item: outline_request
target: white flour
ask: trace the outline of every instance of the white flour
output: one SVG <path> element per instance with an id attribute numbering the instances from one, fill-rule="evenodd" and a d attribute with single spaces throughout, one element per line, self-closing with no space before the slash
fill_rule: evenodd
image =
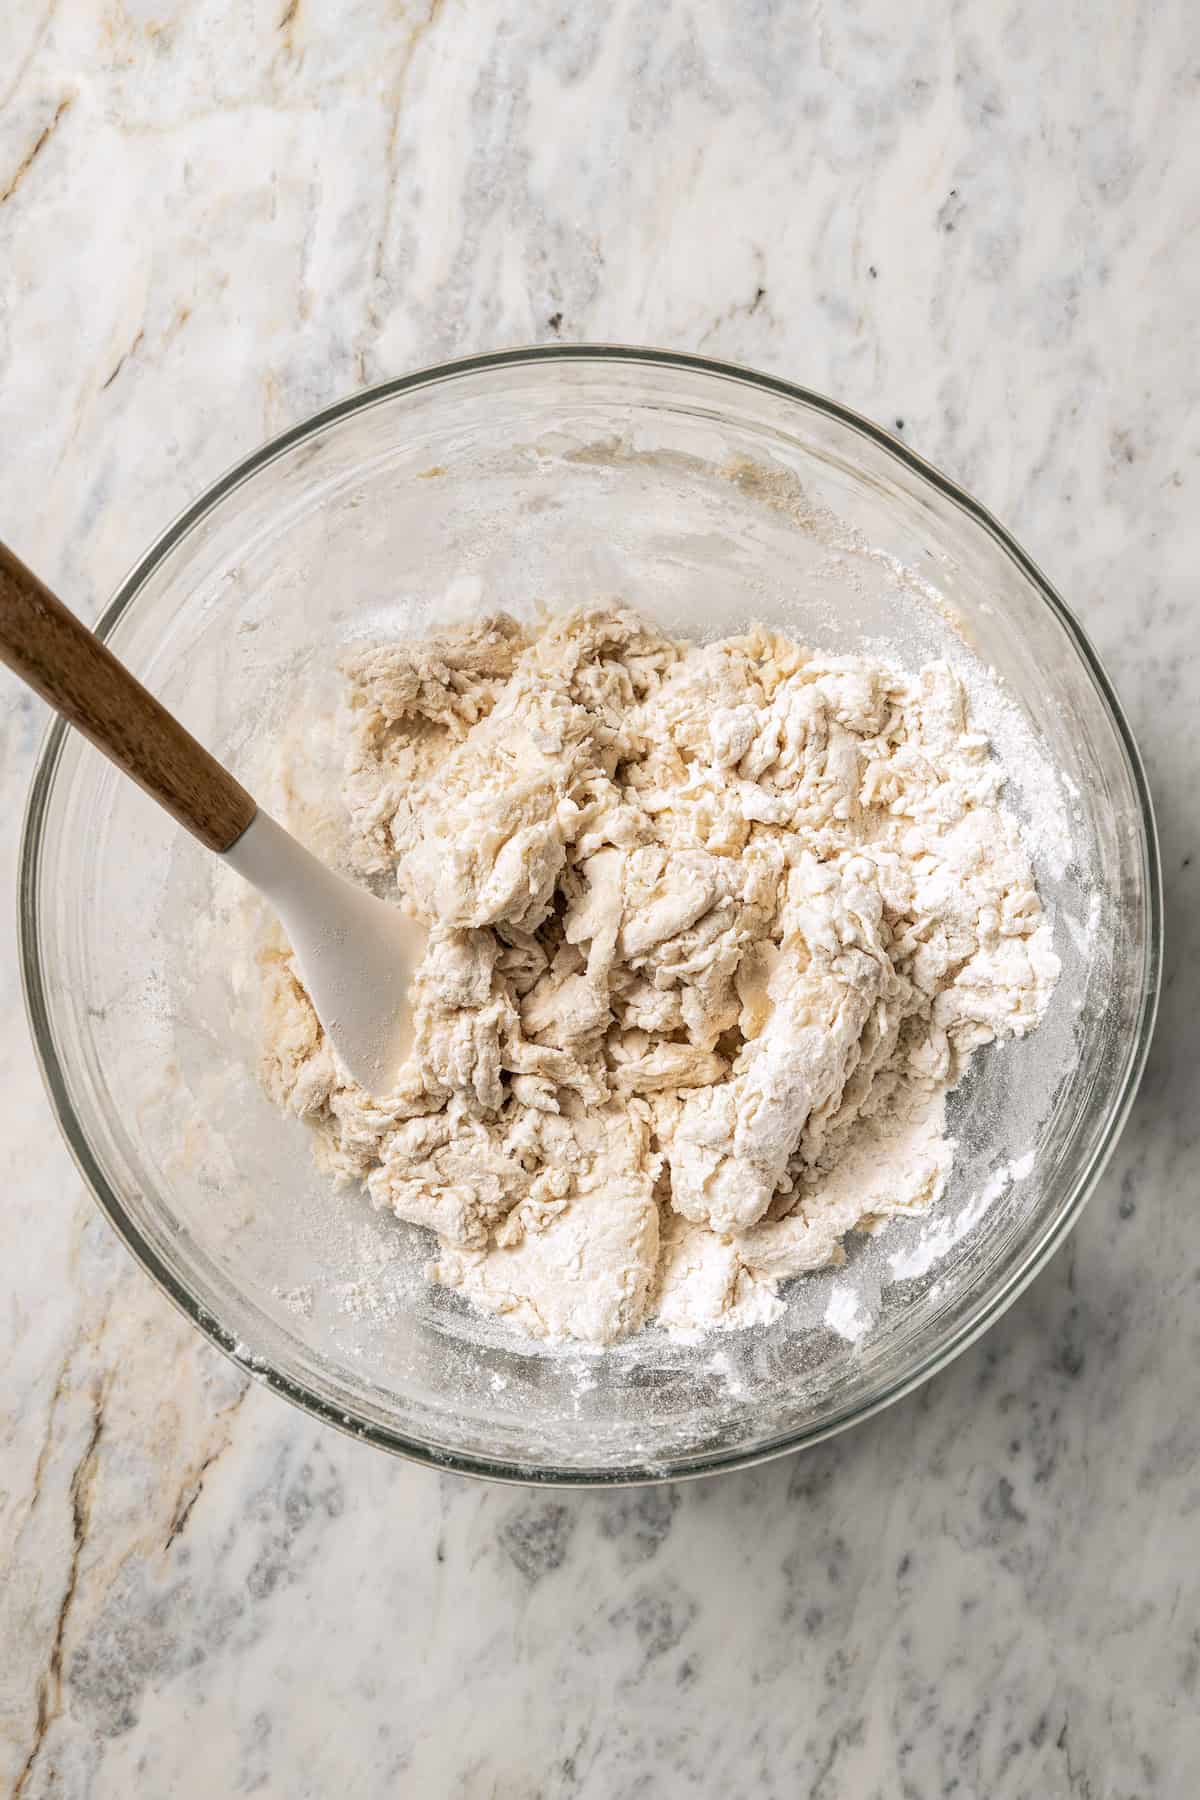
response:
<path id="1" fill-rule="evenodd" d="M 537 1337 L 611 1344 L 654 1316 L 673 1332 L 753 1324 L 777 1314 L 782 1280 L 840 1260 L 846 1232 L 929 1207 L 943 1190 L 954 1149 L 944 1133 L 944 1098 L 977 1046 L 1033 1028 L 1045 1010 L 1059 970 L 1016 822 L 999 801 L 1005 772 L 968 716 L 961 683 L 941 662 L 909 675 L 882 659 L 820 656 L 762 629 L 701 648 L 677 644 L 625 609 L 596 609 L 553 620 L 535 634 L 499 616 L 421 643 L 383 645 L 351 656 L 347 800 L 361 873 L 392 878 L 430 935 L 414 990 L 415 1048 L 389 1096 L 373 1101 L 338 1069 L 282 943 L 267 954 L 268 1086 L 278 1102 L 314 1126 L 320 1160 L 338 1180 L 364 1180 L 375 1203 L 438 1234 L 432 1277 Z"/>

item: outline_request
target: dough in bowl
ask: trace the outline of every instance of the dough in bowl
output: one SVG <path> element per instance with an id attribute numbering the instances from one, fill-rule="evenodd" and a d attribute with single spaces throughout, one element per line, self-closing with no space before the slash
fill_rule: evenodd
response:
<path id="1" fill-rule="evenodd" d="M 845 1234 L 936 1202 L 954 1154 L 944 1126 L 944 1098 L 977 1047 L 1036 1027 L 1059 974 L 1021 831 L 1001 800 L 1005 772 L 969 719 L 963 685 L 944 662 L 911 673 L 869 657 L 825 656 L 763 629 L 702 646 L 675 642 L 628 608 L 604 605 L 549 619 L 532 631 L 501 614 L 420 642 L 382 644 L 348 656 L 346 803 L 360 873 L 392 880 L 429 937 L 413 990 L 415 1044 L 389 1095 L 370 1097 L 339 1068 L 282 941 L 266 950 L 267 1084 L 276 1101 L 312 1126 L 320 1162 L 339 1181 L 364 1181 L 374 1204 L 437 1234 L 429 1275 L 536 1338 L 610 1344 L 655 1319 L 676 1332 L 750 1325 L 776 1315 L 782 1281 L 841 1259 Z"/>

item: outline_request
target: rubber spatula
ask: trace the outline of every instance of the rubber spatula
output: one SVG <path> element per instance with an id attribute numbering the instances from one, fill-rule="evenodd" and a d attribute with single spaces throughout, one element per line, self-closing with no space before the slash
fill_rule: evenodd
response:
<path id="1" fill-rule="evenodd" d="M 201 842 L 259 890 L 277 912 L 295 954 L 299 974 L 335 1052 L 352 1078 L 375 1096 L 389 1093 L 410 1041 L 409 981 L 421 953 L 421 932 L 399 909 L 328 869 L 262 809 L 245 790 L 21 561 L 0 543 L 0 659 Z"/>

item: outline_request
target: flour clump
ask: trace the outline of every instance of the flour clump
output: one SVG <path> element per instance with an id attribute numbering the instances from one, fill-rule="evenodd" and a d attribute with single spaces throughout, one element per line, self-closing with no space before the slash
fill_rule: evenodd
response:
<path id="1" fill-rule="evenodd" d="M 387 1096 L 367 1096 L 338 1065 L 281 940 L 266 951 L 267 1085 L 277 1102 L 313 1126 L 319 1160 L 339 1180 L 364 1182 L 374 1204 L 437 1234 L 430 1276 L 534 1336 L 610 1344 L 654 1319 L 679 1332 L 754 1324 L 777 1314 L 782 1281 L 841 1259 L 845 1234 L 936 1202 L 954 1154 L 944 1128 L 944 1098 L 977 1047 L 1033 1029 L 1047 1007 L 1060 967 L 1016 820 L 1000 801 L 1005 773 L 969 720 L 963 684 L 944 662 L 910 673 L 868 656 L 823 656 L 762 628 L 703 647 L 675 642 L 630 609 L 582 609 L 529 630 L 503 614 L 415 643 L 377 645 L 349 656 L 345 801 L 359 873 L 392 880 L 429 937 L 413 987 L 414 1049 Z"/>

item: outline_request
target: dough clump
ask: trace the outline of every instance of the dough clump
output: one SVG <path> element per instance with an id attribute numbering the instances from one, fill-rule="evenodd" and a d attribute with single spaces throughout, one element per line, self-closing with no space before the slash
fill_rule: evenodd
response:
<path id="1" fill-rule="evenodd" d="M 340 1181 L 364 1182 L 374 1204 L 438 1235 L 429 1275 L 533 1336 L 611 1344 L 655 1318 L 677 1332 L 754 1324 L 777 1314 L 781 1281 L 841 1259 L 845 1234 L 932 1205 L 944 1187 L 954 1148 L 944 1133 L 944 1097 L 977 1047 L 1037 1025 L 1060 969 L 1015 818 L 999 803 L 1004 772 L 968 719 L 964 688 L 946 663 L 913 675 L 871 658 L 821 656 L 763 628 L 703 646 L 675 642 L 630 609 L 605 605 L 550 619 L 532 631 L 501 614 L 420 642 L 383 644 L 349 656 L 345 796 L 358 871 L 391 880 L 429 935 L 413 992 L 415 1044 L 389 1095 L 370 1097 L 338 1067 L 282 941 L 266 952 L 267 1087 L 279 1104 L 314 1127 L 319 1161 Z"/>

